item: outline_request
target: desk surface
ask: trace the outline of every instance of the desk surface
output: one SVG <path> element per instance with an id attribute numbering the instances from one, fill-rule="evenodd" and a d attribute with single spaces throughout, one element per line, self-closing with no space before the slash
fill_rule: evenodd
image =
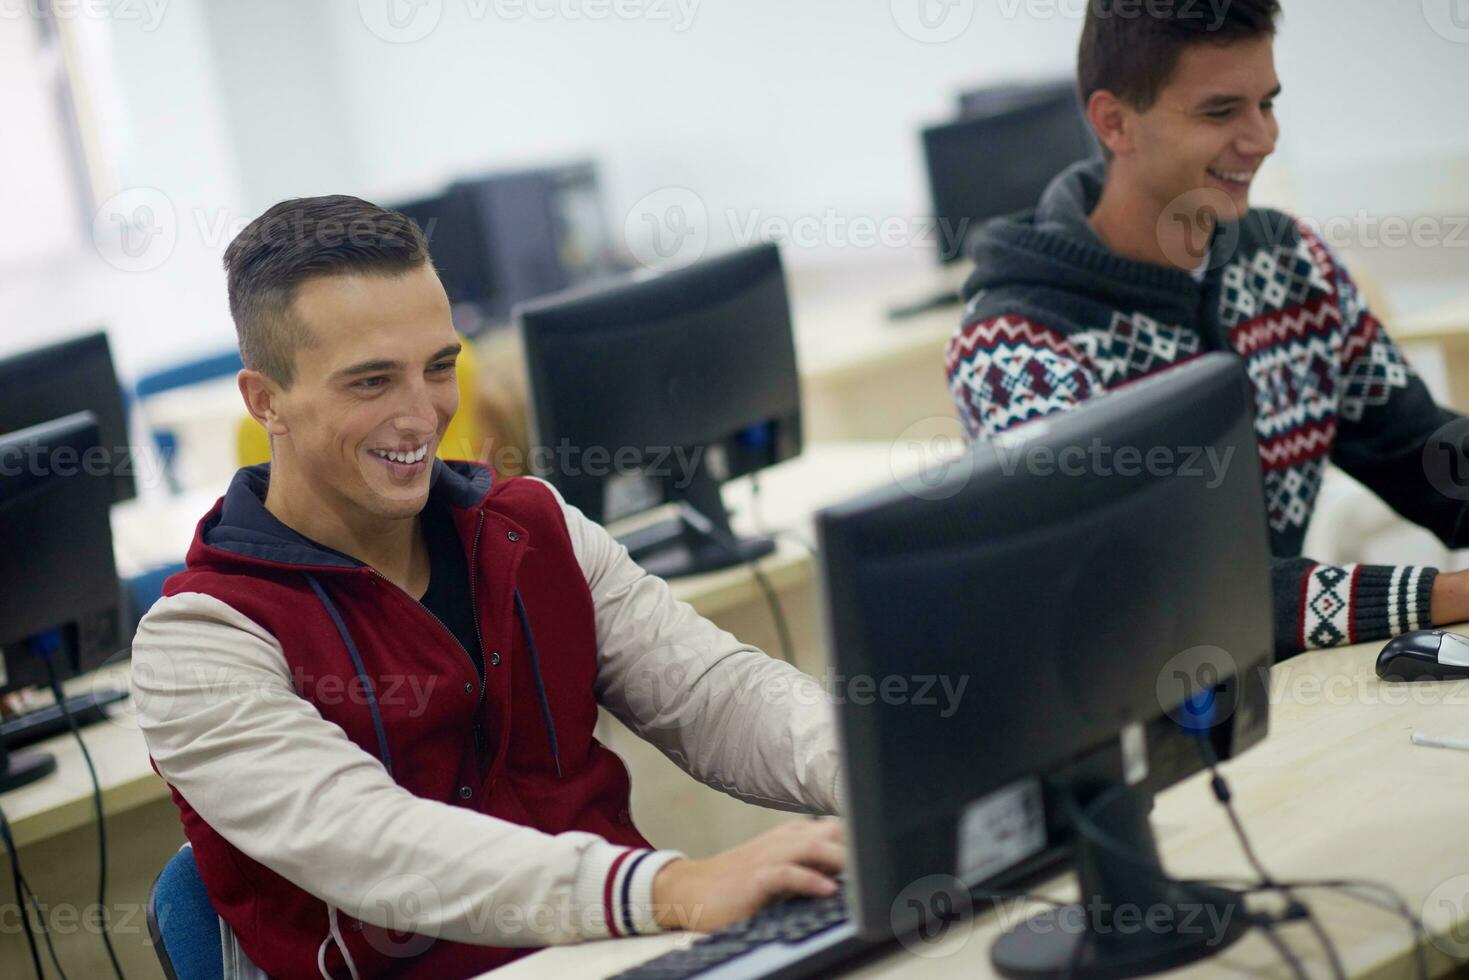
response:
<path id="1" fill-rule="evenodd" d="M 1427 951 L 1435 974 L 1469 958 L 1469 832 L 1463 828 L 1469 807 L 1469 753 L 1412 746 L 1410 732 L 1469 736 L 1469 681 L 1411 687 L 1383 685 L 1373 673 L 1378 643 L 1307 654 L 1273 668 L 1271 733 L 1263 744 L 1225 765 L 1240 815 L 1266 868 L 1282 880 L 1364 878 L 1393 886 L 1425 921 L 1433 941 Z M 1193 778 L 1160 795 L 1153 822 L 1166 867 L 1177 876 L 1249 876 L 1249 869 L 1204 778 Z M 1352 976 L 1411 977 L 1413 943 L 1405 921 L 1387 912 L 1328 892 L 1309 890 L 1302 895 L 1318 913 Z M 956 927 L 919 956 L 899 950 L 849 975 L 860 980 L 992 976 L 988 951 L 1000 930 L 996 913 L 988 912 Z M 684 934 L 545 950 L 492 974 L 497 980 L 546 976 L 602 978 L 691 939 Z M 1256 933 L 1215 957 L 1175 973 L 1196 977 L 1289 976 L 1276 950 Z M 1298 923 L 1277 931 L 1315 977 L 1326 974 L 1326 960 L 1307 929 Z M 1071 882 L 1062 877 L 1039 891 L 1063 899 L 1075 897 Z"/>

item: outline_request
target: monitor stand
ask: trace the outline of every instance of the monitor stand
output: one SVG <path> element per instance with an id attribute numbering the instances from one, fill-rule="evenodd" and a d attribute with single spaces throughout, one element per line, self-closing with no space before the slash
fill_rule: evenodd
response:
<path id="1" fill-rule="evenodd" d="M 991 962 L 1004 977 L 1033 980 L 1069 977 L 1078 980 L 1117 980 L 1171 969 L 1215 954 L 1243 936 L 1252 924 L 1241 893 L 1215 887 L 1185 886 L 1164 878 L 1149 820 L 1153 794 L 1131 788 L 1117 795 L 1109 794 L 1105 805 L 1089 812 L 1092 822 L 1125 852 L 1126 857 L 1074 830 L 1073 852 L 1082 902 L 1046 911 L 1007 931 L 991 947 Z"/>
<path id="2" fill-rule="evenodd" d="M 33 782 L 56 770 L 56 758 L 49 753 L 39 752 L 12 753 L 0 741 L 0 794 Z"/>
<path id="3" fill-rule="evenodd" d="M 768 538 L 737 538 L 731 528 L 729 516 L 720 492 L 720 484 L 700 465 L 685 486 L 665 479 L 665 498 L 676 505 L 678 513 L 674 518 L 619 537 L 629 550 L 630 556 L 651 574 L 667 579 L 710 572 L 754 561 L 775 551 L 775 542 Z"/>

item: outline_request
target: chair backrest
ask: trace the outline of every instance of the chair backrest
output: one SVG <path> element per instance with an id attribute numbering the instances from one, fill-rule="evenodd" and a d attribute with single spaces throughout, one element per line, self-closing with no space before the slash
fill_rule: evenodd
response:
<path id="1" fill-rule="evenodd" d="M 146 915 L 150 936 L 167 980 L 222 980 L 224 973 L 220 922 L 198 872 L 191 846 L 187 844 L 171 858 L 155 881 L 149 895 Z"/>

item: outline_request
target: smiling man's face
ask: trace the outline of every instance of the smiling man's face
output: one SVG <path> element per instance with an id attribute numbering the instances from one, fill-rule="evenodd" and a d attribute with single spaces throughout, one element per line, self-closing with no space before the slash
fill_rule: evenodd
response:
<path id="1" fill-rule="evenodd" d="M 410 517 L 421 511 L 427 500 L 434 454 L 460 404 L 454 364 L 461 345 L 453 327 L 448 299 L 432 265 L 425 263 L 399 274 L 358 273 L 325 275 L 307 279 L 296 288 L 290 310 L 312 339 L 294 352 L 294 382 L 277 394 L 276 409 L 284 432 L 275 436 L 273 454 L 291 456 L 290 469 L 313 487 L 316 499 L 355 512 L 352 516 L 391 520 Z"/>
<path id="2" fill-rule="evenodd" d="M 1240 218 L 1248 211 L 1251 185 L 1261 165 L 1274 151 L 1280 130 L 1274 114 L 1274 102 L 1281 89 L 1273 58 L 1273 38 L 1267 36 L 1224 44 L 1202 42 L 1182 51 L 1175 69 L 1149 110 L 1133 113 L 1132 144 L 1125 166 L 1126 178 L 1139 184 L 1147 198 L 1164 207 L 1186 195 L 1208 189 L 1207 200 L 1226 202 L 1233 212 L 1216 216 L 1226 221 Z"/>

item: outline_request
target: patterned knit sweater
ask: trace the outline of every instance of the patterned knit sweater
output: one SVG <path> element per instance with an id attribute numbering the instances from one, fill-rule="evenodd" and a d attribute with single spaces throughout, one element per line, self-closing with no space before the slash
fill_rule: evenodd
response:
<path id="1" fill-rule="evenodd" d="M 1450 547 L 1469 543 L 1468 505 L 1436 491 L 1423 470 L 1424 447 L 1436 431 L 1459 417 L 1437 405 L 1363 301 L 1347 271 L 1321 239 L 1287 214 L 1258 209 L 1216 230 L 1202 283 L 1184 271 L 1125 259 L 1108 250 L 1085 222 L 1100 195 L 1105 170 L 1095 161 L 1073 167 L 1054 180 L 1035 211 L 993 221 L 979 231 L 971 251 L 977 267 L 965 287 L 965 321 L 950 343 L 945 362 L 950 388 L 970 438 L 988 437 L 1214 350 L 1232 350 L 1244 359 L 1255 393 L 1257 433 L 1270 531 L 1277 654 L 1375 639 L 1429 626 L 1434 569 L 1404 566 L 1326 565 L 1300 555 L 1328 460 L 1365 484 L 1399 513 L 1434 532 Z"/>

